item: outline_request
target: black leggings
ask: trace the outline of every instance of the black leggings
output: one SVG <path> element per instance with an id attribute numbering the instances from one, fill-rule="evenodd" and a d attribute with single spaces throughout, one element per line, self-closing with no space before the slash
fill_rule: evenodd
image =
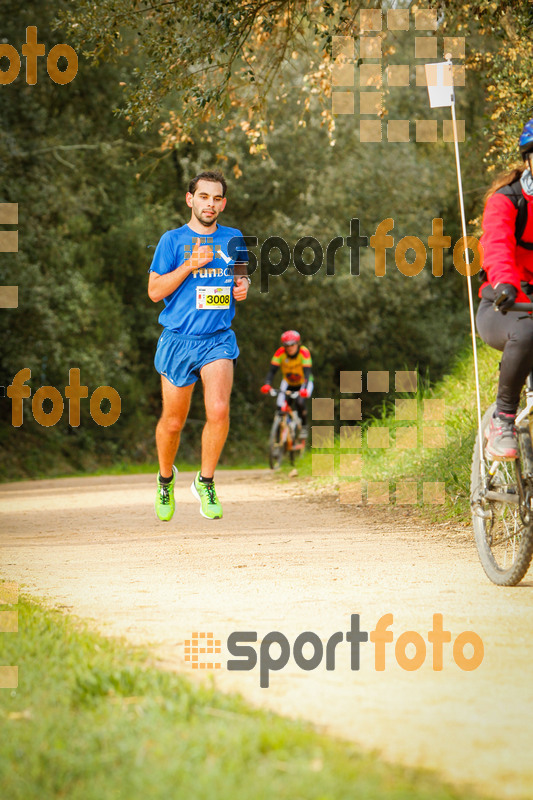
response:
<path id="1" fill-rule="evenodd" d="M 501 362 L 497 398 L 497 410 L 503 412 L 515 415 L 519 402 L 520 394 L 528 375 L 533 369 L 533 316 L 512 312 L 505 314 L 495 311 L 490 300 L 482 298 L 477 314 L 476 321 L 478 331 L 482 339 L 490 346 L 503 352 Z"/>

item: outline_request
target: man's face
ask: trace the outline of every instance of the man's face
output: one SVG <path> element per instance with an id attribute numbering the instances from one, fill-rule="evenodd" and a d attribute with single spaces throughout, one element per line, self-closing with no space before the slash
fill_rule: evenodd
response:
<path id="1" fill-rule="evenodd" d="M 289 357 L 293 357 L 297 354 L 298 348 L 298 344 L 296 343 L 285 347 L 285 351 L 286 353 Z"/>
<path id="2" fill-rule="evenodd" d="M 223 197 L 223 186 L 218 182 L 210 181 L 202 179 L 198 181 L 194 195 L 187 191 L 186 198 L 187 205 L 192 209 L 193 216 L 204 226 L 209 227 L 215 223 L 218 216 L 223 210 L 226 204 L 226 198 Z"/>

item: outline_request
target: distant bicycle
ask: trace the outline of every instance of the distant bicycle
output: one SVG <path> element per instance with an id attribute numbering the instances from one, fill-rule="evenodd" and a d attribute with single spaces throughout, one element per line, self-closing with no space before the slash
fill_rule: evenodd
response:
<path id="1" fill-rule="evenodd" d="M 275 470 L 280 468 L 284 457 L 287 453 L 291 464 L 294 464 L 295 458 L 304 450 L 306 439 L 302 435 L 302 421 L 296 409 L 291 405 L 291 401 L 299 397 L 299 392 L 287 390 L 284 393 L 286 398 L 284 404 L 276 409 L 269 437 L 269 464 L 271 469 Z M 279 394 L 279 390 L 271 389 L 269 395 L 275 397 Z"/>
<path id="2" fill-rule="evenodd" d="M 470 496 L 475 542 L 482 565 L 488 577 L 497 585 L 512 586 L 518 584 L 528 570 L 533 554 L 533 372 L 528 376 L 523 398 L 517 413 L 515 421 L 519 445 L 517 457 L 511 460 L 494 460 L 486 451 L 487 432 L 496 404 L 491 405 L 484 414 L 481 425 L 482 441 L 480 449 L 479 432 L 475 443 L 472 464 Z M 526 303 L 516 303 L 509 311 L 532 312 L 533 305 Z"/>

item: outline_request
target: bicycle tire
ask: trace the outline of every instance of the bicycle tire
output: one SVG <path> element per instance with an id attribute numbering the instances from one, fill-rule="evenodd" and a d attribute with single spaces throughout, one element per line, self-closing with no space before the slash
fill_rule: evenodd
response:
<path id="1" fill-rule="evenodd" d="M 526 486 L 528 482 L 522 479 L 522 467 L 525 447 L 531 451 L 531 440 L 528 429 L 520 431 L 519 458 L 512 461 L 495 461 L 485 455 L 485 433 L 496 405 L 494 403 L 486 412 L 482 420 L 483 454 L 487 478 L 485 487 L 482 480 L 479 441 L 479 431 L 475 442 L 472 463 L 470 495 L 475 543 L 483 569 L 490 580 L 499 586 L 513 586 L 519 583 L 527 572 L 533 556 L 533 513 L 521 499 L 519 483 Z M 484 495 L 485 490 L 504 493 L 510 497 L 516 497 L 516 502 L 487 499 Z M 497 468 L 493 476 L 489 477 L 489 469 L 494 462 Z"/>
<path id="2" fill-rule="evenodd" d="M 272 470 L 276 470 L 280 468 L 283 458 L 286 446 L 286 442 L 282 442 L 282 419 L 278 416 L 276 416 L 272 424 L 269 440 L 269 465 Z"/>
<path id="3" fill-rule="evenodd" d="M 289 449 L 290 464 L 294 466 L 303 451 L 305 447 L 305 442 L 301 436 L 301 431 L 302 425 L 300 417 L 298 415 L 296 422 L 292 422 L 293 428 L 291 442 L 291 446 Z"/>

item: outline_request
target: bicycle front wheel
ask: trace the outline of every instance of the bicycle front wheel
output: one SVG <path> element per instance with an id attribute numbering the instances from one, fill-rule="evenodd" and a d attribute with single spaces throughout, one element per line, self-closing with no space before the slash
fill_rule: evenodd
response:
<path id="1" fill-rule="evenodd" d="M 495 407 L 495 403 L 485 412 L 482 422 L 484 478 L 482 472 L 478 432 L 475 443 L 472 464 L 470 495 L 475 542 L 483 569 L 491 581 L 498 585 L 507 586 L 517 585 L 527 571 L 533 555 L 533 519 L 531 505 L 531 490 L 528 479 L 523 477 L 522 467 L 525 447 L 531 449 L 531 440 L 527 429 L 519 431 L 520 446 L 518 458 L 512 461 L 495 461 L 485 452 L 486 432 Z"/>
<path id="2" fill-rule="evenodd" d="M 269 440 L 269 465 L 272 470 L 280 469 L 286 446 L 286 436 L 284 436 L 284 427 L 282 417 L 276 416 L 272 425 Z"/>
<path id="3" fill-rule="evenodd" d="M 299 416 L 295 421 L 294 419 L 289 423 L 291 432 L 291 440 L 289 448 L 289 454 L 291 465 L 294 465 L 297 459 L 301 454 L 305 446 L 305 441 L 301 436 L 302 425 Z"/>

